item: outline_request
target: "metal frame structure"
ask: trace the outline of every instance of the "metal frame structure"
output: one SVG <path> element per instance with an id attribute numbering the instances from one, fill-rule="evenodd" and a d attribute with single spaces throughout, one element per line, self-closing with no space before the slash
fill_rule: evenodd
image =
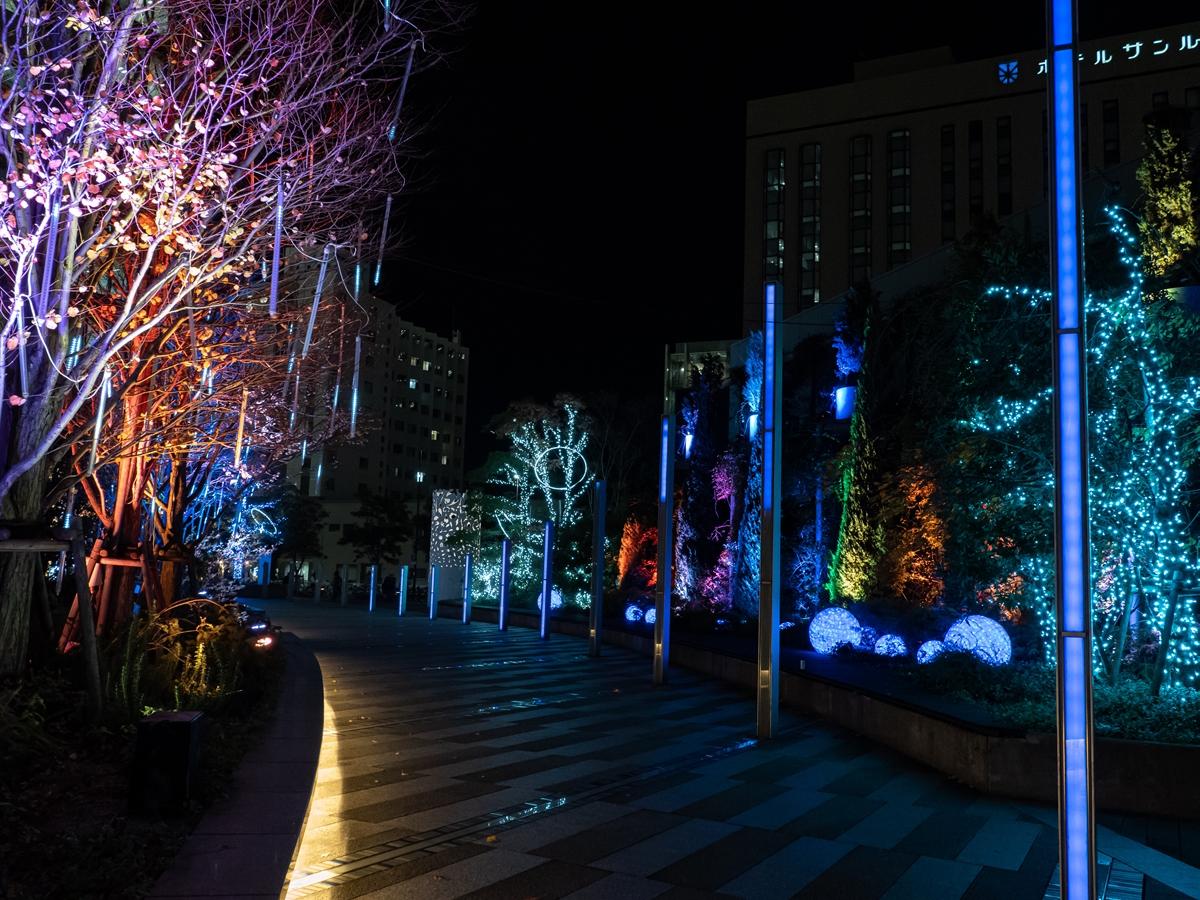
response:
<path id="1" fill-rule="evenodd" d="M 1054 422 L 1057 651 L 1057 690 L 1060 874 L 1064 900 L 1087 900 L 1096 896 L 1091 647 L 1091 582 L 1088 497 L 1088 456 L 1086 326 L 1084 295 L 1083 238 L 1080 213 L 1077 24 L 1075 0 L 1047 0 L 1048 102 L 1051 113 L 1053 150 L 1050 160 L 1054 199 L 1050 211 L 1052 307 L 1053 418 Z"/>

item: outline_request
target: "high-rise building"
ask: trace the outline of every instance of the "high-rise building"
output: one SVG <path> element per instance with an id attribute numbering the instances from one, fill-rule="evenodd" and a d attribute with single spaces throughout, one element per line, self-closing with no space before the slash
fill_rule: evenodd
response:
<path id="1" fill-rule="evenodd" d="M 355 559 L 354 547 L 340 543 L 346 525 L 354 521 L 363 493 L 406 505 L 413 520 L 413 536 L 400 550 L 402 561 L 413 566 L 413 586 L 423 582 L 428 542 L 431 499 L 434 489 L 462 489 L 469 354 L 456 333 L 447 338 L 402 319 L 394 305 L 370 296 L 360 301 L 368 317 L 362 332 L 357 393 L 353 389 L 353 346 L 349 340 L 338 392 L 341 405 L 356 404 L 356 436 L 317 449 L 289 465 L 289 478 L 306 494 L 322 499 L 327 515 L 322 524 L 323 559 L 317 561 L 321 579 L 329 582 L 337 566 L 353 582 L 365 580 L 364 564 Z"/>
<path id="2" fill-rule="evenodd" d="M 813 322 L 831 318 L 816 308 L 862 282 L 881 278 L 902 289 L 939 277 L 950 254 L 946 250 L 988 216 L 1045 232 L 1048 173 L 1045 51 L 1041 49 L 958 63 L 946 48 L 857 63 L 853 82 L 750 102 L 747 109 L 744 319 L 748 331 L 762 321 L 762 286 L 765 280 L 781 281 L 784 316 L 812 309 Z M 1086 196 L 1094 207 L 1112 195 L 1135 196 L 1135 170 L 1143 151 L 1143 120 L 1150 112 L 1167 108 L 1192 111 L 1193 129 L 1200 124 L 1200 21 L 1086 42 L 1080 55 L 1081 96 L 1080 133 Z"/>

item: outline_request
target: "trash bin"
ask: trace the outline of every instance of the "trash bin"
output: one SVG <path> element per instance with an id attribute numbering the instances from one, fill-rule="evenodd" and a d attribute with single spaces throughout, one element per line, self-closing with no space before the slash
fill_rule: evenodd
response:
<path id="1" fill-rule="evenodd" d="M 159 711 L 138 722 L 130 785 L 129 812 L 142 815 L 182 813 L 193 795 L 199 768 L 201 737 L 204 714 L 198 711 Z"/>

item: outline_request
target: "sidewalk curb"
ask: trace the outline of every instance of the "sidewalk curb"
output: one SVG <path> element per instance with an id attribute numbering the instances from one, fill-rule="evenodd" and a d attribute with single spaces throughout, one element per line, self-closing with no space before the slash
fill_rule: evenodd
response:
<path id="1" fill-rule="evenodd" d="M 321 671 L 313 652 L 293 634 L 284 633 L 281 644 L 288 658 L 281 694 L 270 726 L 241 762 L 234 776 L 231 795 L 207 811 L 168 870 L 158 879 L 149 898 L 182 898 L 257 897 L 275 899 L 283 895 L 299 845 L 314 789 L 322 739 L 324 712 L 324 689 Z"/>

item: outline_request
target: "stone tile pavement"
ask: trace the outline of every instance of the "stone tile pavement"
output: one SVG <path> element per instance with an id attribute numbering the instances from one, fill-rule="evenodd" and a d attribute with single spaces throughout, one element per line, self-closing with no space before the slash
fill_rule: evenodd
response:
<path id="1" fill-rule="evenodd" d="M 669 685 L 654 688 L 647 659 L 608 646 L 600 659 L 587 659 L 584 640 L 555 634 L 543 643 L 531 630 L 496 631 L 495 626 L 314 606 L 302 601 L 261 601 L 275 621 L 305 640 L 320 662 L 325 681 L 325 729 L 314 796 L 287 893 L 288 898 L 617 898 L 787 897 L 826 898 L 997 898 L 1017 900 L 1055 895 L 1056 843 L 1053 811 L 989 799 L 835 726 L 784 712 L 784 733 L 773 742 L 755 743 L 752 699 L 714 680 L 675 667 Z M 1118 863 L 1126 890 L 1153 900 L 1199 895 L 1142 876 L 1168 856 L 1139 856 L 1140 871 Z M 1173 859 L 1168 880 L 1187 888 L 1192 867 Z M 1151 854 L 1157 852 L 1127 836 L 1120 839 Z"/>

